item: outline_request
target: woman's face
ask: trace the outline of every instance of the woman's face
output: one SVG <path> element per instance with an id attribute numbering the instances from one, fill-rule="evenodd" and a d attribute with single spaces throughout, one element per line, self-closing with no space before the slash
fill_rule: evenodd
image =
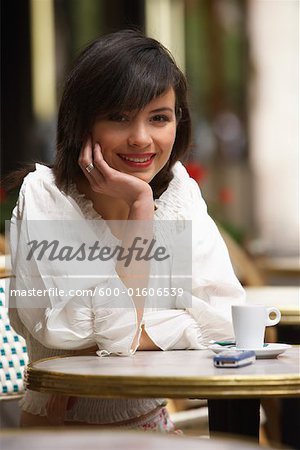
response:
<path id="1" fill-rule="evenodd" d="M 152 180 L 155 176 L 165 165 L 169 159 L 176 136 L 175 95 L 174 91 L 171 87 L 170 89 L 150 102 L 144 109 L 133 112 L 121 112 L 103 119 L 96 121 L 91 131 L 93 145 L 97 142 L 99 143 L 105 160 L 111 167 L 117 170 L 137 177 L 148 183 Z"/>

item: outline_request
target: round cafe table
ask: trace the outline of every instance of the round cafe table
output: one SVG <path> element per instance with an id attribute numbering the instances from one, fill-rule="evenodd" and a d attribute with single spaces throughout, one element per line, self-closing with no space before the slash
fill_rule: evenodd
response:
<path id="1" fill-rule="evenodd" d="M 53 358 L 37 361 L 29 365 L 25 379 L 28 388 L 36 391 L 69 395 L 114 398 L 136 397 L 196 398 L 207 398 L 209 410 L 209 426 L 211 434 L 218 432 L 258 437 L 259 429 L 259 406 L 261 397 L 293 397 L 300 396 L 299 350 L 296 346 L 274 359 L 258 359 L 252 365 L 234 369 L 220 369 L 213 366 L 213 351 L 206 350 L 170 351 L 166 352 L 152 351 L 141 351 L 130 357 L 111 356 L 107 357 L 89 356 L 74 356 Z"/>
<path id="2" fill-rule="evenodd" d="M 158 433 L 145 432 L 109 431 L 79 430 L 62 431 L 56 430 L 52 432 L 47 429 L 37 430 L 33 431 L 24 431 L 16 433 L 5 433 L 0 436 L 0 447 L 8 450 L 51 450 L 55 449 L 74 450 L 151 450 L 156 450 L 162 448 L 166 450 L 199 450 L 200 446 L 202 450 L 253 450 L 261 448 L 253 443 L 242 440 L 225 439 L 201 439 L 191 438 L 179 435 L 177 436 Z"/>
<path id="3" fill-rule="evenodd" d="M 273 397 L 292 397 L 300 395 L 299 348 L 295 346 L 289 349 L 275 359 L 259 359 L 249 366 L 237 368 L 215 368 L 212 361 L 214 355 L 211 350 L 166 351 L 140 351 L 131 357 L 110 356 L 101 358 L 95 355 L 62 357 L 50 358 L 34 362 L 28 366 L 25 379 L 28 388 L 32 390 L 76 396 L 105 397 L 109 398 L 128 397 L 208 398 L 221 399 Z"/>

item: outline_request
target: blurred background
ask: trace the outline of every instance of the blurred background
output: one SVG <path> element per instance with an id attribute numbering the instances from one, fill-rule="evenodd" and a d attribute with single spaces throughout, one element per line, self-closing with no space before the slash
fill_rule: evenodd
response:
<path id="1" fill-rule="evenodd" d="M 137 28 L 161 41 L 173 54 L 187 77 L 190 87 L 189 98 L 193 121 L 193 143 L 189 160 L 185 164 L 190 174 L 199 183 L 211 214 L 216 221 L 225 240 L 237 275 L 246 288 L 248 299 L 280 307 L 282 315 L 281 326 L 266 337 L 266 342 L 300 343 L 299 310 L 299 148 L 299 0 L 1 0 L 1 171 L 3 176 L 27 162 L 40 161 L 51 163 L 54 157 L 57 112 L 65 78 L 77 54 L 92 40 L 100 35 L 126 28 Z M 276 400 L 264 403 L 263 423 L 269 440 L 299 448 L 299 422 L 296 415 L 300 405 L 293 399 L 285 399 L 280 403 Z M 10 276 L 9 267 L 1 254 L 7 253 L 4 236 L 5 224 L 17 199 L 17 192 L 8 193 L 1 187 L 0 194 L 1 217 L 0 225 L 0 276 Z M 207 410 L 203 417 L 195 407 L 194 419 L 177 419 L 176 425 L 183 430 L 194 427 L 198 434 L 205 416 L 204 433 L 208 433 Z M 175 412 L 191 407 L 185 400 L 173 405 Z M 7 410 L 2 417 L 10 417 Z"/>
<path id="2" fill-rule="evenodd" d="M 65 77 L 76 55 L 89 41 L 102 34 L 124 28 L 135 27 L 158 39 L 172 52 L 188 79 L 190 87 L 189 96 L 193 119 L 193 142 L 190 159 L 186 164 L 189 174 L 199 182 L 211 214 L 224 230 L 249 254 L 263 264 L 272 264 L 268 258 L 282 258 L 291 270 L 299 265 L 299 68 L 299 0 L 3 0 L 1 4 L 1 82 L 2 104 L 1 124 L 2 176 L 26 162 L 38 161 L 51 162 L 55 151 L 56 115 Z M 16 196 L 1 189 L 1 232 L 4 233 L 4 220 L 9 218 Z"/>

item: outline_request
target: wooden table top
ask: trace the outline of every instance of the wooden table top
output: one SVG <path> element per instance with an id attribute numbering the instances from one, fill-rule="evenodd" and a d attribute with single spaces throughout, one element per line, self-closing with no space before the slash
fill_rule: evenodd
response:
<path id="1" fill-rule="evenodd" d="M 276 358 L 272 359 L 258 359 L 251 365 L 239 368 L 215 368 L 212 361 L 214 354 L 211 350 L 159 351 L 139 351 L 133 356 L 129 357 L 111 356 L 107 357 L 89 356 L 76 356 L 52 358 L 38 361 L 29 365 L 27 371 L 25 379 L 29 389 L 45 392 L 54 392 L 67 395 L 116 398 L 121 397 L 217 398 L 295 397 L 300 395 L 299 348 L 295 346 L 287 350 Z"/>

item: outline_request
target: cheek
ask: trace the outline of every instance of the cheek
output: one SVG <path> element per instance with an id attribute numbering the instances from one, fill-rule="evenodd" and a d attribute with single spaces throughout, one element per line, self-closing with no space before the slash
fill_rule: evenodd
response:
<path id="1" fill-rule="evenodd" d="M 173 128 L 169 130 L 164 137 L 163 141 L 162 139 L 163 148 L 167 151 L 171 152 L 172 149 L 175 141 L 176 135 L 176 128 Z"/>
<path id="2" fill-rule="evenodd" d="M 91 132 L 92 139 L 96 141 L 96 140 L 100 138 L 99 137 L 101 134 L 101 125 L 98 123 L 97 123 L 92 127 Z"/>

